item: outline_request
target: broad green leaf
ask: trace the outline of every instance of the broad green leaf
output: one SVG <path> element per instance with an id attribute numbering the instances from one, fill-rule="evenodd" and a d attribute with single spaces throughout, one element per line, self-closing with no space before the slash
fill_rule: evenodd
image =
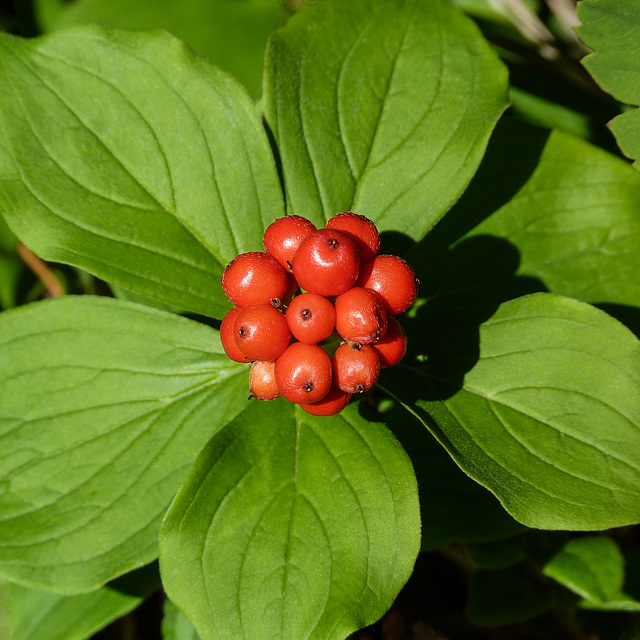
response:
<path id="1" fill-rule="evenodd" d="M 626 327 L 595 307 L 553 294 L 533 294 L 506 303 L 479 328 L 469 321 L 464 309 L 450 319 L 449 327 L 429 336 L 433 349 L 420 352 L 417 364 L 400 365 L 386 377 L 394 395 L 422 420 L 466 472 L 492 491 L 512 516 L 528 526 L 551 529 L 593 530 L 639 522 L 640 518 L 640 342 Z M 420 377 L 422 386 L 410 387 L 402 381 L 411 375 Z"/>
<path id="2" fill-rule="evenodd" d="M 553 131 L 545 143 L 536 168 L 526 182 L 511 199 L 476 227 L 467 237 L 492 235 L 507 241 L 520 252 L 515 275 L 536 279 L 550 291 L 593 303 L 609 303 L 640 306 L 640 181 L 640 175 L 623 161 L 602 150 L 568 134 Z M 467 266 L 478 275 L 479 256 L 474 257 L 475 264 Z M 495 164 L 494 172 L 510 170 Z M 489 179 L 491 184 L 499 178 L 495 173 Z M 490 275 L 491 286 L 495 286 L 495 274 Z"/>
<path id="3" fill-rule="evenodd" d="M 164 609 L 164 616 L 162 622 L 162 636 L 163 640 L 200 640 L 193 624 L 188 619 L 171 601 L 166 599 Z"/>
<path id="4" fill-rule="evenodd" d="M 465 610 L 467 617 L 476 624 L 494 626 L 511 624 L 530 619 L 545 612 L 552 604 L 550 596 L 543 584 L 521 564 L 501 571 L 481 570 L 474 575 L 470 583 L 469 597 Z"/>
<path id="5" fill-rule="evenodd" d="M 90 590 L 157 557 L 157 538 L 161 519 L 196 456 L 215 431 L 242 410 L 246 396 L 246 366 L 233 364 L 222 351 L 217 332 L 202 324 L 142 306 L 107 298 L 67 297 L 26 306 L 0 314 L 0 574 L 8 579 L 29 586 L 70 594 Z"/>
<path id="6" fill-rule="evenodd" d="M 40 27 L 46 31 L 74 24 L 99 23 L 121 28 L 150 30 L 157 29 L 166 29 L 223 68 L 244 84 L 253 96 L 258 96 L 261 84 L 264 50 L 269 35 L 283 23 L 289 14 L 281 0 L 182 0 L 178 2 L 171 0 L 138 0 L 132 3 L 127 0 L 85 0 L 71 3 L 60 0 L 40 0 L 35 3 L 36 14 Z"/>
<path id="7" fill-rule="evenodd" d="M 11 605 L 11 640 L 84 640 L 113 621 L 131 611 L 135 608 L 161 584 L 157 566 L 153 564 L 121 577 L 97 590 L 83 594 L 68 596 L 33 590 L 16 585 L 9 585 Z"/>
<path id="8" fill-rule="evenodd" d="M 605 91 L 610 93 L 621 102 L 637 107 L 640 103 L 640 40 L 637 35 L 640 28 L 640 15 L 636 0 L 582 0 L 578 5 L 578 16 L 582 24 L 577 29 L 578 36 L 595 52 L 584 57 L 583 63 L 589 72 Z M 635 108 L 614 118 L 610 123 L 610 127 L 615 136 L 622 151 L 637 164 L 640 157 L 640 110 Z"/>
<path id="9" fill-rule="evenodd" d="M 469 555 L 475 564 L 481 567 L 489 569 L 503 569 L 523 560 L 527 554 L 524 538 L 521 536 L 483 543 L 466 544 L 465 547 Z"/>
<path id="10" fill-rule="evenodd" d="M 114 284 L 150 298 L 214 317 L 222 317 L 229 305 L 218 283 L 225 264 L 241 251 L 260 248 L 263 229 L 283 210 L 280 187 L 269 144 L 248 95 L 237 83 L 166 33 L 142 34 L 91 27 L 78 27 L 28 41 L 4 35 L 0 39 L 0 135 L 8 141 L 8 149 L 0 152 L 0 209 L 18 237 L 44 259 L 76 265 Z"/>
<path id="11" fill-rule="evenodd" d="M 422 527 L 421 547 L 423 551 L 439 549 L 453 542 L 477 543 L 498 540 L 504 545 L 504 539 L 524 530 L 523 526 L 515 521 L 504 509 L 495 497 L 461 471 L 443 448 L 428 431 L 423 428 L 420 421 L 407 413 L 399 403 L 394 403 L 379 416 L 363 414 L 373 420 L 382 420 L 393 433 L 410 457 L 415 471 L 419 490 Z M 377 385 L 384 389 L 385 373 Z M 409 378 L 404 378 L 404 384 L 410 385 Z"/>
<path id="12" fill-rule="evenodd" d="M 318 223 L 340 211 L 350 209 L 374 219 L 382 231 L 393 230 L 419 240 L 459 197 L 477 168 L 492 129 L 506 105 L 506 71 L 472 22 L 442 0 L 356 0 L 349 2 L 329 0 L 303 10 L 271 38 L 267 51 L 264 92 L 265 119 L 275 138 L 282 163 L 288 211 L 306 216 Z"/>
<path id="13" fill-rule="evenodd" d="M 170 508 L 162 526 L 160 542 L 163 583 L 170 599 L 192 620 L 202 640 L 251 638 L 342 639 L 349 633 L 378 619 L 390 606 L 411 572 L 420 544 L 420 525 L 415 477 L 406 454 L 383 425 L 362 419 L 355 404 L 332 418 L 314 418 L 282 399 L 263 405 L 255 403 L 214 436 L 196 462 Z"/>

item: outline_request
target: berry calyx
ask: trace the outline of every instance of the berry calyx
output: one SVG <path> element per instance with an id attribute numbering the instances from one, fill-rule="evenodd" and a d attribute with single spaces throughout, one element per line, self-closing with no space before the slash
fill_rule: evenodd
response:
<path id="1" fill-rule="evenodd" d="M 380 371 L 380 361 L 377 353 L 372 345 L 351 345 L 343 342 L 336 351 L 332 360 L 334 380 L 334 384 L 344 391 L 350 393 L 361 393 L 370 389 L 377 381 Z"/>
<path id="2" fill-rule="evenodd" d="M 289 286 L 287 273 L 274 257 L 267 253 L 257 252 L 248 252 L 239 255 L 228 264 L 223 273 L 221 282 L 223 291 L 232 303 L 239 307 L 247 307 L 262 304 L 270 304 L 275 307 L 280 306 Z"/>
<path id="3" fill-rule="evenodd" d="M 252 360 L 242 352 L 235 341 L 234 332 L 234 324 L 238 314 L 244 309 L 240 307 L 235 307 L 226 314 L 221 323 L 220 330 L 220 339 L 224 350 L 227 356 L 232 360 L 238 362 L 246 363 Z"/>
<path id="4" fill-rule="evenodd" d="M 291 335 L 285 315 L 267 303 L 242 309 L 235 319 L 234 326 L 234 338 L 239 350 L 252 360 L 276 360 L 285 350 L 291 341 Z"/>
<path id="5" fill-rule="evenodd" d="M 310 404 L 300 404 L 301 408 L 308 413 L 315 416 L 331 416 L 340 413 L 348 404 L 353 394 L 343 391 L 333 384 L 326 396 L 320 400 Z"/>
<path id="6" fill-rule="evenodd" d="M 320 346 L 298 342 L 291 344 L 277 360 L 275 367 L 275 378 L 282 395 L 291 402 L 303 404 L 313 403 L 325 397 L 329 391 L 332 383 L 332 368 L 331 359 Z"/>
<path id="7" fill-rule="evenodd" d="M 390 255 L 380 255 L 362 264 L 356 285 L 374 290 L 381 297 L 387 315 L 396 315 L 409 309 L 417 297 L 419 283 L 412 268 L 400 256 Z"/>
<path id="8" fill-rule="evenodd" d="M 375 225 L 370 219 L 365 216 L 351 212 L 343 212 L 334 216 L 326 223 L 325 228 L 337 229 L 347 234 L 354 240 L 359 251 L 361 262 L 368 261 L 377 255 L 380 248 L 380 235 Z"/>
<path id="9" fill-rule="evenodd" d="M 345 292 L 353 286 L 358 276 L 359 266 L 359 255 L 355 242 L 348 236 L 340 231 L 326 228 L 315 231 L 308 235 L 300 244 L 291 261 L 293 273 L 301 288 L 309 292 L 325 296 L 335 296 Z"/>
<path id="10" fill-rule="evenodd" d="M 284 217 L 277 219 L 270 225 L 266 228 L 263 238 L 263 244 L 266 252 L 273 256 L 280 264 L 284 268 L 289 271 L 293 256 L 303 239 L 311 233 L 316 230 L 315 225 L 305 218 L 297 215 L 288 215 Z"/>
<path id="11" fill-rule="evenodd" d="M 380 361 L 381 368 L 386 368 L 394 366 L 400 362 L 406 353 L 407 345 L 407 337 L 404 330 L 398 321 L 394 316 L 388 316 L 387 330 L 384 336 L 372 346 L 377 351 Z"/>
<path id="12" fill-rule="evenodd" d="M 280 396 L 281 392 L 277 385 L 275 377 L 275 361 L 257 361 L 252 364 L 250 372 L 249 382 L 250 386 L 250 397 L 262 400 L 271 400 Z"/>
<path id="13" fill-rule="evenodd" d="M 334 307 L 328 299 L 315 293 L 304 293 L 295 297 L 286 311 L 286 318 L 293 336 L 301 342 L 312 344 L 323 341 L 330 336 L 334 329 L 336 316 Z"/>
<path id="14" fill-rule="evenodd" d="M 360 344 L 366 344 L 375 343 L 383 337 L 387 328 L 387 317 L 382 300 L 374 291 L 363 287 L 353 287 L 336 298 L 335 302 L 336 318 L 336 330 L 342 338 Z"/>

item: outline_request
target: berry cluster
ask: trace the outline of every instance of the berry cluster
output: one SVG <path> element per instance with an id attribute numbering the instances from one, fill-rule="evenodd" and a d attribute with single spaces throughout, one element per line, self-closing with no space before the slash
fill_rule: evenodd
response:
<path id="1" fill-rule="evenodd" d="M 223 319 L 220 329 L 222 345 L 228 357 L 237 362 L 253 362 L 250 375 L 251 396 L 265 401 L 282 395 L 311 414 L 324 416 L 339 413 L 348 403 L 352 394 L 366 391 L 375 384 L 381 368 L 393 366 L 401 360 L 406 350 L 406 334 L 394 316 L 407 310 L 416 299 L 418 282 L 412 269 L 402 258 L 392 255 L 379 255 L 380 237 L 375 224 L 363 215 L 345 212 L 332 217 L 321 230 L 301 216 L 291 215 L 278 219 L 266 229 L 263 240 L 265 252 L 242 253 L 228 264 L 222 276 L 222 290 L 235 306 Z"/>

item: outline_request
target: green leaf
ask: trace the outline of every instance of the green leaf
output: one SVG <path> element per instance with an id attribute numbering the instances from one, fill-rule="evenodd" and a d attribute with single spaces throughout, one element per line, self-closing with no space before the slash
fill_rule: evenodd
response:
<path id="1" fill-rule="evenodd" d="M 477 168 L 492 129 L 506 105 L 506 71 L 471 21 L 441 0 L 355 0 L 351 2 L 328 0 L 300 12 L 270 40 L 266 59 L 264 106 L 266 120 L 275 137 L 282 163 L 289 212 L 304 215 L 318 223 L 340 211 L 352 209 L 375 220 L 381 231 L 393 230 L 419 240 L 459 197 Z"/>
<path id="2" fill-rule="evenodd" d="M 524 538 L 519 536 L 489 542 L 470 544 L 465 545 L 466 550 L 474 563 L 481 567 L 489 569 L 503 569 L 523 560 L 527 554 Z"/>
<path id="3" fill-rule="evenodd" d="M 332 418 L 314 418 L 282 399 L 265 404 L 255 403 L 211 439 L 178 493 L 162 525 L 160 542 L 163 582 L 169 597 L 191 619 L 203 640 L 253 638 L 342 639 L 351 632 L 376 620 L 388 609 L 411 572 L 420 544 L 419 510 L 415 478 L 407 455 L 384 426 L 360 418 L 356 404 Z"/>
<path id="4" fill-rule="evenodd" d="M 282 196 L 271 150 L 253 106 L 242 87 L 166 33 L 145 34 L 113 31 L 96 27 L 79 27 L 28 41 L 4 35 L 0 39 L 0 133 L 8 142 L 8 149 L 0 153 L 0 209 L 18 237 L 44 259 L 76 265 L 112 283 L 155 300 L 214 317 L 222 317 L 229 305 L 218 283 L 225 264 L 240 252 L 260 248 L 263 229 L 282 211 Z"/>
<path id="5" fill-rule="evenodd" d="M 11 604 L 11 640 L 84 640 L 113 621 L 134 609 L 161 584 L 157 566 L 153 564 L 121 577 L 99 589 L 85 594 L 65 596 L 42 591 L 36 591 L 12 584 L 8 586 Z"/>
<path id="6" fill-rule="evenodd" d="M 640 17 L 636 0 L 582 0 L 578 5 L 578 18 L 583 24 L 577 28 L 578 35 L 594 52 L 583 59 L 584 65 L 601 87 L 623 103 L 636 106 L 640 105 L 640 41 L 637 36 L 640 25 Z M 637 168 L 640 157 L 640 110 L 636 108 L 618 116 L 611 121 L 610 127 L 615 136 L 622 151 L 635 162 Z"/>
<path id="7" fill-rule="evenodd" d="M 500 571 L 482 570 L 475 574 L 471 580 L 469 597 L 465 610 L 466 615 L 474 624 L 495 626 L 511 624 L 527 620 L 543 613 L 551 606 L 551 600 L 550 595 L 536 577 L 531 575 L 522 564 Z"/>
<path id="8" fill-rule="evenodd" d="M 582 140 L 561 132 L 553 132 L 544 144 L 537 166 L 526 182 L 511 199 L 471 231 L 466 238 L 491 235 L 507 241 L 520 252 L 515 275 L 539 280 L 549 291 L 577 298 L 587 302 L 640 306 L 640 216 L 640 175 L 620 159 Z M 510 169 L 497 162 L 484 177 L 486 185 L 494 184 L 507 173 L 515 174 L 520 168 Z M 469 270 L 479 274 L 479 256 L 474 256 L 475 263 L 469 265 Z M 493 272 L 486 281 L 495 288 L 496 276 Z M 477 208 L 477 200 L 464 205 Z M 509 278 L 514 273 L 504 273 Z"/>
<path id="9" fill-rule="evenodd" d="M 162 636 L 163 640 L 200 640 L 193 624 L 188 619 L 171 601 L 166 599 L 164 609 L 164 615 L 162 623 Z"/>
<path id="10" fill-rule="evenodd" d="M 195 458 L 212 434 L 244 407 L 247 381 L 245 366 L 232 363 L 223 352 L 217 332 L 204 325 L 146 307 L 106 298 L 66 297 L 22 307 L 0 314 L 0 513 L 0 575 L 25 585 L 69 594 L 92 589 L 157 557 L 157 539 L 161 518 Z"/>
<path id="11" fill-rule="evenodd" d="M 185 0 L 178 3 L 171 0 L 138 0 L 134 3 L 123 0 L 86 0 L 70 3 L 57 0 L 39 0 L 36 5 L 37 18 L 41 28 L 45 30 L 57 29 L 73 24 L 99 23 L 121 28 L 150 30 L 166 29 L 223 68 L 244 84 L 253 96 L 257 96 L 260 90 L 264 51 L 268 36 L 283 23 L 289 14 L 280 0 Z"/>
<path id="12" fill-rule="evenodd" d="M 400 365 L 386 377 L 394 395 L 422 420 L 466 472 L 492 491 L 514 518 L 529 526 L 550 529 L 593 530 L 639 522 L 640 516 L 640 343 L 628 329 L 600 310 L 580 302 L 552 294 L 534 294 L 508 302 L 478 328 L 467 320 L 468 312 L 461 308 L 440 333 L 429 335 L 432 346 L 417 354 L 417 365 Z M 409 375 L 420 376 L 421 386 L 411 388 L 403 381 Z"/>
<path id="13" fill-rule="evenodd" d="M 559 553 L 554 556 L 544 568 L 544 573 L 553 578 L 574 592 L 586 599 L 604 602 L 614 599 L 619 595 L 622 589 L 624 580 L 624 562 L 623 557 L 616 543 L 610 538 L 603 536 L 588 536 L 569 541 Z"/>

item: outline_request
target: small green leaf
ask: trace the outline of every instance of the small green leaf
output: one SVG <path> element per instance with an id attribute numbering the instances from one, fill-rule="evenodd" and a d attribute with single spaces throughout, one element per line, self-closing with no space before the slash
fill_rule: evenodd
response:
<path id="1" fill-rule="evenodd" d="M 640 40 L 637 35 L 640 28 L 640 16 L 636 0 L 582 0 L 578 5 L 578 17 L 582 24 L 577 29 L 578 36 L 595 52 L 583 58 L 584 65 L 598 83 L 608 92 L 623 103 L 636 106 L 640 105 Z M 640 109 L 636 108 L 618 116 L 611 121 L 610 126 L 622 151 L 638 165 L 640 158 Z"/>
<path id="2" fill-rule="evenodd" d="M 36 591 L 12 584 L 8 586 L 11 605 L 11 640 L 84 640 L 113 621 L 136 608 L 148 596 L 161 585 L 156 563 L 121 577 L 99 589 L 85 594 L 65 596 L 42 591 Z"/>
<path id="3" fill-rule="evenodd" d="M 466 615 L 476 624 L 494 626 L 511 624 L 530 619 L 545 612 L 551 605 L 550 595 L 535 577 L 528 573 L 523 564 L 500 571 L 482 570 L 475 574 L 471 580 L 469 597 L 465 610 Z"/>
<path id="4" fill-rule="evenodd" d="M 466 472 L 497 495 L 509 513 L 528 526 L 551 529 L 592 530 L 634 523 L 640 521 L 640 343 L 628 329 L 600 310 L 581 302 L 551 294 L 534 294 L 508 302 L 478 328 L 467 322 L 468 312 L 462 308 L 446 329 L 429 337 L 438 349 L 417 354 L 424 364 L 399 366 L 386 377 L 394 395 L 422 420 Z M 408 375 L 421 375 L 422 387 L 412 388 L 401 381 Z"/>
<path id="5" fill-rule="evenodd" d="M 165 29 L 187 42 L 198 51 L 242 82 L 254 97 L 260 93 L 264 51 L 268 36 L 283 23 L 289 14 L 281 0 L 180 0 L 137 0 L 133 4 L 127 0 L 85 0 L 71 3 L 60 0 L 38 0 L 35 5 L 38 22 L 43 30 L 57 29 L 73 24 L 99 23 L 121 28 L 150 30 Z"/>
<path id="6" fill-rule="evenodd" d="M 415 478 L 407 455 L 384 426 L 362 419 L 355 404 L 333 418 L 313 418 L 282 399 L 265 404 L 255 403 L 211 439 L 179 491 L 163 523 L 160 542 L 163 583 L 170 598 L 190 617 L 203 640 L 235 640 L 245 638 L 341 639 L 353 631 L 377 620 L 390 606 L 411 572 L 420 544 L 419 510 Z"/>
<path id="7" fill-rule="evenodd" d="M 164 608 L 164 615 L 162 623 L 162 636 L 163 640 L 200 640 L 194 626 L 182 612 L 167 598 Z"/>
<path id="8" fill-rule="evenodd" d="M 624 559 L 616 543 L 610 538 L 602 536 L 589 536 L 575 539 L 568 542 L 561 551 L 554 556 L 544 568 L 543 572 L 586 600 L 590 600 L 600 603 L 605 603 L 620 597 L 624 581 Z"/>
<path id="9" fill-rule="evenodd" d="M 420 240 L 461 194 L 477 168 L 494 125 L 506 106 L 506 71 L 471 21 L 441 0 L 356 0 L 345 2 L 328 0 L 300 12 L 270 40 L 266 60 L 264 107 L 266 120 L 276 139 L 282 163 L 289 212 L 307 216 L 318 223 L 340 211 L 351 209 L 375 220 L 381 231 L 394 230 Z"/>
<path id="10" fill-rule="evenodd" d="M 268 141 L 248 95 L 240 85 L 166 33 L 141 34 L 81 26 L 28 41 L 0 35 L 0 134 L 9 146 L 0 153 L 0 209 L 18 237 L 44 259 L 75 265 L 128 290 L 187 310 L 221 318 L 229 306 L 218 282 L 225 264 L 240 252 L 260 248 L 263 229 L 283 210 L 280 186 Z"/>
<path id="11" fill-rule="evenodd" d="M 2 313 L 0 322 L 0 575 L 25 585 L 69 594 L 90 590 L 157 557 L 157 537 L 161 519 L 197 454 L 215 431 L 243 408 L 246 396 L 246 366 L 232 363 L 222 350 L 217 332 L 202 324 L 142 306 L 106 298 L 70 297 L 38 303 Z"/>

